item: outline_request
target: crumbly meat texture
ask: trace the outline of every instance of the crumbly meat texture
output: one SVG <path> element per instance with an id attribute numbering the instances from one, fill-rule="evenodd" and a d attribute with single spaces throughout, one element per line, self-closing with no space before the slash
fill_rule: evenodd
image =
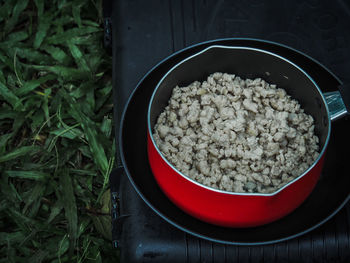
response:
<path id="1" fill-rule="evenodd" d="M 314 121 L 312 117 L 304 112 L 299 103 L 288 95 L 285 90 L 269 84 L 260 78 L 254 80 L 248 79 L 244 80 L 235 75 L 223 73 L 214 73 L 201 83 L 197 81 L 186 87 L 175 87 L 168 105 L 158 118 L 154 130 L 153 137 L 158 147 L 165 157 L 182 173 L 200 183 L 214 188 L 232 192 L 263 193 L 272 193 L 303 173 L 316 159 L 319 155 L 318 138 L 314 133 Z"/>

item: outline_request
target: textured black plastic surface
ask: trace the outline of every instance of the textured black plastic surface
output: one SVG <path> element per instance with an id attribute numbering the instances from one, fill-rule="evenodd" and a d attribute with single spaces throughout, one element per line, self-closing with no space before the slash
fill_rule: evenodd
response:
<path id="1" fill-rule="evenodd" d="M 115 223 L 113 237 L 118 239 L 118 246 L 121 252 L 121 262 L 219 262 L 269 262 L 350 262 L 350 257 L 349 229 L 350 225 L 350 205 L 343 209 L 331 220 L 321 227 L 306 235 L 289 241 L 272 245 L 254 246 L 228 246 L 196 238 L 183 232 L 168 224 L 156 214 L 140 200 L 125 175 L 113 170 L 111 180 L 120 177 L 120 188 L 113 189 L 120 193 L 120 208 L 124 216 Z"/>
<path id="2" fill-rule="evenodd" d="M 128 96 L 142 75 L 163 58 L 182 47 L 208 39 L 220 37 L 252 37 L 268 39 L 284 43 L 303 51 L 319 60 L 332 70 L 341 78 L 349 68 L 345 65 L 349 58 L 349 31 L 348 6 L 345 2 L 307 1 L 235 1 L 228 2 L 220 1 L 118 1 L 113 15 L 114 37 L 114 86 L 118 91 L 115 96 L 118 116 Z M 122 261 L 145 262 L 249 262 L 349 262 L 349 209 L 343 210 L 325 226 L 305 236 L 275 245 L 248 247 L 227 246 L 198 239 L 175 228 L 166 222 L 149 209 L 137 195 L 123 175 L 121 179 L 120 208 L 123 220 L 118 220 L 118 233 L 114 233 L 119 242 Z M 341 148 L 336 149 L 341 156 Z M 329 196 L 330 203 L 334 197 Z"/>

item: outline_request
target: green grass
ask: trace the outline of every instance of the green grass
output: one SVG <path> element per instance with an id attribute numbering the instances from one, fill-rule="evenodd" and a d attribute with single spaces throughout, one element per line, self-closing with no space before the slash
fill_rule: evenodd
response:
<path id="1" fill-rule="evenodd" d="M 36 0 L 0 0 L 0 212 L 0 262 L 118 262 L 117 252 L 112 248 L 109 209 L 108 176 L 114 165 L 115 145 L 113 134 L 112 107 L 111 59 L 104 50 L 102 41 L 103 33 L 101 25 L 101 0 L 54 0 L 50 1 Z"/>

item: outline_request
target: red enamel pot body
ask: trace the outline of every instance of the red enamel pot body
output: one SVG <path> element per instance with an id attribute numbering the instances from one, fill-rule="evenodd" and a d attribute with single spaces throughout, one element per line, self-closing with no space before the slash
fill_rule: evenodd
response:
<path id="1" fill-rule="evenodd" d="M 341 98 L 337 92 L 333 94 L 322 94 L 316 83 L 309 75 L 296 65 L 284 58 L 264 50 L 245 47 L 217 46 L 212 46 L 182 61 L 169 70 L 155 88 L 148 108 L 148 158 L 154 176 L 160 187 L 170 200 L 183 210 L 194 217 L 209 223 L 227 227 L 254 227 L 272 222 L 290 213 L 300 205 L 310 194 L 316 185 L 321 174 L 325 153 L 329 138 L 331 126 L 331 119 L 327 97 L 331 95 L 339 101 Z M 186 86 L 194 81 L 202 81 L 213 72 L 224 72 L 234 74 L 244 78 L 255 78 L 259 77 L 272 84 L 285 89 L 289 95 L 298 100 L 305 112 L 313 116 L 315 123 L 315 132 L 319 139 L 319 157 L 304 173 L 275 192 L 270 194 L 250 193 L 236 193 L 219 190 L 201 184 L 191 179 L 176 169 L 164 156 L 156 145 L 152 137 L 153 128 L 159 115 L 168 103 L 172 90 L 176 86 Z M 344 113 L 338 111 L 338 117 Z"/>

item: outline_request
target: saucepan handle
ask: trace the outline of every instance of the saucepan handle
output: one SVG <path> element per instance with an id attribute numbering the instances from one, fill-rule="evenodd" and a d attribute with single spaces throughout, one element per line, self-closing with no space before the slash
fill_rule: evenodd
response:
<path id="1" fill-rule="evenodd" d="M 338 91 L 327 92 L 323 94 L 326 100 L 327 105 L 328 105 L 330 117 L 331 121 L 333 121 L 343 117 L 350 114 L 350 84 L 346 83 L 347 84 L 343 84 L 338 87 Z"/>

